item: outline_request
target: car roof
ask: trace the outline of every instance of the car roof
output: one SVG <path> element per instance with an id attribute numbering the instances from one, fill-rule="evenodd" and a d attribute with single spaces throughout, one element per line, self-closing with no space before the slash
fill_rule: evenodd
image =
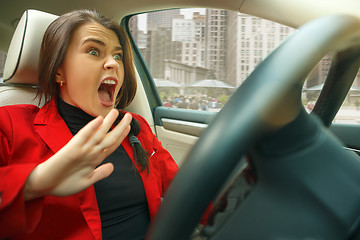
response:
<path id="1" fill-rule="evenodd" d="M 90 0 L 64 0 L 60 1 L 38 0 L 4 0 L 0 9 L 0 50 L 7 51 L 13 32 L 19 19 L 24 11 L 28 9 L 35 9 L 51 13 L 56 15 L 60 15 L 71 10 L 84 8 L 97 9 L 106 16 L 118 20 L 130 14 L 162 9 L 179 8 L 216 8 L 237 11 L 260 17 L 281 23 L 295 28 L 314 18 L 329 14 L 344 13 L 360 16 L 360 1 L 356 0 L 344 0 L 340 1 L 336 0 L 304 0 L 300 1 L 296 0 L 221 0 L 178 0 L 174 1 L 164 0 L 104 0 L 100 1 Z"/>

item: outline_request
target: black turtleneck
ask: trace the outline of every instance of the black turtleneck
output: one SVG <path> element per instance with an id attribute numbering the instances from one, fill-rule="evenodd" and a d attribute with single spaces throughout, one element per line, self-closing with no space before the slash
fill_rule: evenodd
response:
<path id="1" fill-rule="evenodd" d="M 145 192 L 141 178 L 132 161 L 121 144 L 116 150 L 103 161 L 103 163 L 111 162 L 114 166 L 114 172 L 108 177 L 94 184 L 96 196 L 99 208 L 101 218 L 103 237 L 104 240 L 113 239 L 125 239 L 129 240 L 136 239 L 144 239 L 148 225 L 150 220 L 148 207 Z M 82 127 L 95 118 L 80 109 L 68 104 L 58 97 L 57 101 L 58 111 L 74 136 Z"/>
<path id="2" fill-rule="evenodd" d="M 71 105 L 67 103 L 60 98 L 57 98 L 57 105 L 60 116 L 62 117 L 69 128 L 72 134 L 74 135 L 82 128 L 88 123 L 96 117 L 94 117 L 88 114 L 81 109 Z"/>

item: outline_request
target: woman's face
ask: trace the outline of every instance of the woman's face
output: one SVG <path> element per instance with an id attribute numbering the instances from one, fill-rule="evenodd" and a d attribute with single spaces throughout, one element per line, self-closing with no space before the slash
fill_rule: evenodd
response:
<path id="1" fill-rule="evenodd" d="M 124 76 L 123 55 L 122 47 L 115 32 L 96 23 L 87 23 L 77 28 L 72 35 L 65 57 L 57 72 L 57 82 L 61 82 L 59 76 L 63 80 L 63 84 L 60 88 L 60 94 L 63 100 L 68 103 L 81 109 L 87 113 L 95 117 L 101 115 L 105 117 L 114 106 L 116 97 L 123 83 Z"/>

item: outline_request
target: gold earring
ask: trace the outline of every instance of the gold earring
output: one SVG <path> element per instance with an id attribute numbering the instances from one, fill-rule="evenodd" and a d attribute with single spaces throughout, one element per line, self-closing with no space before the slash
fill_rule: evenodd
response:
<path id="1" fill-rule="evenodd" d="M 61 86 L 62 88 L 64 81 L 59 73 L 56 73 L 56 82 L 60 84 L 60 88 Z"/>

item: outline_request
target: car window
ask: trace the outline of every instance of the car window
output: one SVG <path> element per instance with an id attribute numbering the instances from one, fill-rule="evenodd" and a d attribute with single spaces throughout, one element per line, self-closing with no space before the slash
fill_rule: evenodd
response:
<path id="1" fill-rule="evenodd" d="M 129 20 L 131 33 L 155 82 L 159 94 L 165 107 L 217 112 L 222 108 L 231 95 L 244 81 L 260 62 L 264 59 L 292 33 L 296 31 L 296 29 L 270 21 L 249 15 L 220 9 L 172 9 L 135 15 Z M 303 104 L 307 110 L 311 111 L 326 78 L 331 61 L 331 56 L 325 56 L 309 76 L 304 85 L 303 94 Z M 335 122 L 341 122 L 354 123 L 360 110 L 360 88 L 355 87 L 356 91 L 351 91 L 341 110 L 336 117 Z M 354 84 L 358 86 L 358 79 Z M 356 118 L 350 120 L 351 116 Z"/>
<path id="2" fill-rule="evenodd" d="M 360 122 L 360 73 L 358 72 L 353 84 L 348 94 L 335 118 L 333 122 L 337 123 L 354 124 L 359 124 Z"/>
<path id="3" fill-rule="evenodd" d="M 325 81 L 327 77 L 329 69 L 331 65 L 332 58 L 330 54 L 324 57 L 314 69 L 307 79 L 304 85 L 303 94 L 303 102 L 306 108 L 309 112 L 314 108 L 315 103 L 318 98 L 323 87 Z M 333 123 L 350 124 L 359 124 L 360 122 L 360 73 L 358 72 L 351 88 L 338 112 L 333 121 Z"/>
<path id="4" fill-rule="evenodd" d="M 266 20 L 248 15 L 219 9 L 176 9 L 171 10 L 147 13 L 133 16 L 130 22 L 131 32 L 145 60 L 154 80 L 163 103 L 167 107 L 183 108 L 204 111 L 219 111 L 233 93 L 243 82 L 260 62 L 291 33 L 295 31 L 294 29 Z"/>

